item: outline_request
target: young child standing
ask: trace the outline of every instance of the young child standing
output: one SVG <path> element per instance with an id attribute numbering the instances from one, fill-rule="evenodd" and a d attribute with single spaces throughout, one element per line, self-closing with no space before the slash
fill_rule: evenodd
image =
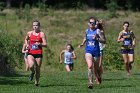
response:
<path id="1" fill-rule="evenodd" d="M 74 66 L 73 59 L 76 59 L 76 54 L 75 54 L 73 46 L 71 44 L 67 44 L 66 47 L 66 49 L 61 51 L 60 56 L 60 62 L 62 65 L 62 55 L 64 55 L 64 60 L 66 71 L 68 71 L 68 72 L 73 70 L 73 64 Z"/>

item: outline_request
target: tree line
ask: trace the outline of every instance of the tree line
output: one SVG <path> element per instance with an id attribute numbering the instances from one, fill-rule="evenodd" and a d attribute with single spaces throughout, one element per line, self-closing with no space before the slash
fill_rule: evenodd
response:
<path id="1" fill-rule="evenodd" d="M 23 7 L 27 4 L 28 4 L 32 7 L 34 7 L 38 6 L 39 3 L 42 3 L 48 6 L 48 7 L 63 8 L 73 8 L 77 7 L 75 8 L 82 7 L 84 5 L 85 5 L 91 8 L 96 8 L 107 9 L 107 6 L 106 5 L 112 2 L 115 2 L 118 7 L 118 9 L 122 9 L 126 10 L 128 9 L 135 10 L 139 11 L 140 7 L 139 4 L 140 6 L 140 1 L 138 0 L 0 0 L 0 6 L 3 6 L 4 8 L 6 7 L 10 8 L 8 7 L 14 7 L 16 8 Z"/>

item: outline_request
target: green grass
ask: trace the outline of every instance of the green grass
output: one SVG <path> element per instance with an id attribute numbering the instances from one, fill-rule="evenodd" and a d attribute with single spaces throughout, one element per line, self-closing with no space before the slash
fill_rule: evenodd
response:
<path id="1" fill-rule="evenodd" d="M 29 73 L 17 70 L 20 74 L 12 77 L 4 77 L 0 76 L 0 93 L 19 93 L 19 92 L 23 93 L 27 92 L 28 93 L 104 93 L 139 93 L 140 89 L 140 82 L 139 84 L 140 79 L 139 77 L 140 73 L 138 71 L 140 68 L 140 60 L 139 56 L 140 48 L 139 49 L 140 43 L 139 44 L 140 36 L 139 30 L 140 20 L 140 12 L 124 11 L 117 11 L 119 17 L 115 18 L 109 18 L 109 13 L 108 11 L 88 9 L 86 10 L 58 10 L 48 9 L 47 15 L 43 16 L 39 15 L 39 9 L 31 9 L 31 12 L 29 16 L 31 18 L 28 23 L 26 20 L 28 18 L 21 18 L 21 20 L 17 14 L 16 16 L 16 10 L 12 9 L 6 9 L 1 12 L 7 15 L 0 15 L 0 32 L 5 31 L 13 35 L 23 41 L 26 33 L 32 29 L 32 21 L 37 18 L 41 23 L 41 30 L 47 35 L 48 45 L 48 50 L 44 49 L 44 55 L 42 67 L 41 69 L 42 71 L 40 82 L 40 87 L 35 87 L 33 82 L 28 82 L 28 77 Z M 91 16 L 95 16 L 99 19 L 103 19 L 105 22 L 105 32 L 107 40 L 107 44 L 105 49 L 106 53 L 104 56 L 104 61 L 110 69 L 111 71 L 115 71 L 117 72 L 112 72 L 106 71 L 103 75 L 103 83 L 100 85 L 95 85 L 94 89 L 91 90 L 87 89 L 87 69 L 84 57 L 84 48 L 78 49 L 77 47 L 82 41 L 83 36 L 85 31 L 87 27 L 87 19 Z M 119 54 L 119 49 L 120 49 L 119 45 L 116 41 L 118 34 L 122 29 L 122 24 L 125 20 L 130 22 L 130 27 L 134 32 L 136 36 L 137 40 L 137 44 L 135 50 L 135 56 L 134 71 L 132 77 L 127 77 L 125 71 L 118 71 L 112 66 L 109 64 L 119 64 L 123 61 L 116 60 L 122 58 L 118 56 L 115 56 Z M 64 70 L 64 65 L 59 65 L 59 54 L 61 50 L 65 48 L 65 43 L 71 43 L 74 47 L 77 55 L 77 59 L 75 61 L 75 67 L 73 72 L 67 73 Z M 23 14 L 25 17 L 24 13 Z M 22 64 L 17 64 L 20 65 Z"/>
<path id="2" fill-rule="evenodd" d="M 140 89 L 140 85 L 139 80 L 140 82 L 140 76 L 139 78 L 140 73 L 138 72 L 133 72 L 133 75 L 130 77 L 126 76 L 126 73 L 122 71 L 112 72 L 105 72 L 103 75 L 103 81 L 101 85 L 96 85 L 94 81 L 94 89 L 88 89 L 87 86 L 87 74 L 86 70 L 84 71 L 77 71 L 79 70 L 68 73 L 64 71 L 58 72 L 50 71 L 42 72 L 40 80 L 40 86 L 38 87 L 35 86 L 33 81 L 28 81 L 28 77 L 29 73 L 21 71 L 19 75 L 11 77 L 0 77 L 0 93 L 27 93 L 68 93 L 108 93 L 139 93 Z"/>

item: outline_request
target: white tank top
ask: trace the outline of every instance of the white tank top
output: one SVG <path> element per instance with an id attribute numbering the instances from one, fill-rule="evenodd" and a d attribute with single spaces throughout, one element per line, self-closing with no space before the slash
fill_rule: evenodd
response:
<path id="1" fill-rule="evenodd" d="M 105 44 L 99 42 L 100 51 L 101 49 L 102 51 L 105 47 Z"/>
<path id="2" fill-rule="evenodd" d="M 71 57 L 73 56 L 72 52 L 66 51 L 65 50 L 64 57 L 64 63 L 73 63 L 73 59 Z"/>

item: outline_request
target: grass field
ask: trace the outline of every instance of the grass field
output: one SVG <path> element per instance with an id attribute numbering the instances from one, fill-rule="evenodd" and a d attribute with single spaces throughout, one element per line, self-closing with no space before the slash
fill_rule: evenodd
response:
<path id="1" fill-rule="evenodd" d="M 109 11 L 87 9 L 89 10 L 57 10 L 49 9 L 46 15 L 40 17 L 38 9 L 31 9 L 29 15 L 23 12 L 23 15 L 17 14 L 17 9 L 6 9 L 1 13 L 7 15 L 0 15 L 0 32 L 5 31 L 17 37 L 23 42 L 25 36 L 28 31 L 32 29 L 31 24 L 34 19 L 38 19 L 41 23 L 41 30 L 47 35 L 48 45 L 47 49 L 44 50 L 44 56 L 43 63 L 41 69 L 42 74 L 40 80 L 40 87 L 35 87 L 34 82 L 28 81 L 28 75 L 31 73 L 23 71 L 24 68 L 17 70 L 18 74 L 13 76 L 6 77 L 0 75 L 0 93 L 39 93 L 139 93 L 140 89 L 140 61 L 139 55 L 140 49 L 140 41 L 139 43 L 140 37 L 139 29 L 140 21 L 140 12 L 124 11 L 118 11 L 118 17 L 114 18 L 109 18 Z M 106 48 L 104 49 L 108 52 L 104 56 L 104 63 L 108 63 L 105 65 L 108 66 L 111 71 L 105 71 L 103 75 L 103 81 L 101 85 L 94 85 L 94 89 L 91 90 L 87 88 L 87 66 L 84 59 L 84 48 L 78 49 L 76 48 L 81 42 L 84 35 L 84 32 L 87 27 L 87 19 L 91 16 L 95 16 L 99 19 L 103 19 L 105 22 L 105 32 L 107 40 Z M 135 61 L 134 65 L 133 74 L 131 77 L 126 76 L 125 71 L 118 71 L 111 65 L 107 65 L 115 63 L 118 64 L 122 62 L 118 62 L 117 58 L 119 53 L 119 46 L 116 41 L 118 34 L 122 29 L 122 24 L 125 20 L 130 22 L 130 29 L 132 29 L 136 36 L 137 40 L 135 51 Z M 59 65 L 59 54 L 62 49 L 64 49 L 66 43 L 71 43 L 74 47 L 77 55 L 77 59 L 75 61 L 75 67 L 73 72 L 67 73 L 64 69 L 64 65 Z M 30 18 L 30 20 L 26 21 L 27 18 Z"/>
<path id="2" fill-rule="evenodd" d="M 29 73 L 21 71 L 19 75 L 11 77 L 0 77 L 0 93 L 100 93 L 139 93 L 140 89 L 140 72 L 134 72 L 133 70 L 133 75 L 130 77 L 126 76 L 126 73 L 122 71 L 112 72 L 105 72 L 103 75 L 103 81 L 101 85 L 98 85 L 94 84 L 94 88 L 92 89 L 88 89 L 87 86 L 87 74 L 86 70 L 84 71 L 75 71 L 68 73 L 63 71 L 59 72 L 52 72 L 50 71 L 42 72 L 40 82 L 40 86 L 38 87 L 35 86 L 33 81 L 29 81 L 28 78 Z"/>

